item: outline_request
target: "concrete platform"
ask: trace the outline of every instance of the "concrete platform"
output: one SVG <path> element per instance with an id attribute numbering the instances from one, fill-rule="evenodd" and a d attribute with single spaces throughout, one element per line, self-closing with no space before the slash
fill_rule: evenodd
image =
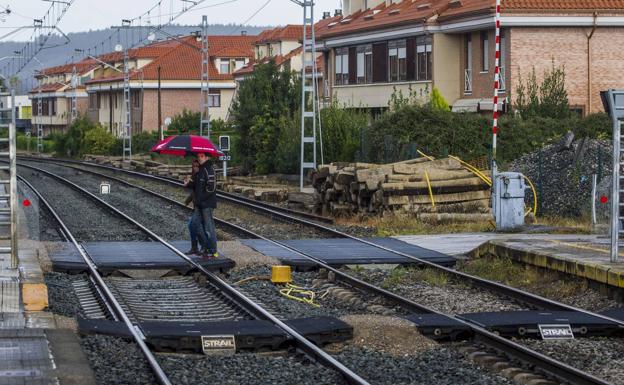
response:
<path id="1" fill-rule="evenodd" d="M 592 235 L 569 237 L 564 237 L 553 235 L 546 238 L 538 239 L 527 237 L 511 237 L 507 239 L 492 240 L 478 247 L 470 254 L 477 256 L 489 253 L 510 258 L 521 262 L 570 274 L 613 287 L 624 288 L 624 253 L 620 253 L 621 262 L 611 264 L 609 250 L 610 240 L 604 237 Z"/>
<path id="2" fill-rule="evenodd" d="M 371 246 L 350 239 L 339 238 L 319 239 L 285 240 L 280 242 L 319 259 L 330 265 L 336 266 L 354 264 L 418 264 L 414 260 Z M 455 258 L 439 252 L 414 245 L 391 238 L 367 238 L 368 241 L 432 262 L 447 266 L 455 265 Z M 280 260 L 284 264 L 300 267 L 313 266 L 312 262 L 294 252 L 285 249 L 263 240 L 253 239 L 247 239 L 240 242 L 261 253 Z"/>
<path id="3" fill-rule="evenodd" d="M 472 257 L 479 257 L 489 253 L 496 255 L 510 258 L 516 261 L 565 273 L 580 277 L 618 289 L 624 288 L 624 252 L 620 252 L 621 262 L 611 264 L 609 252 L 610 239 L 603 236 L 593 235 L 561 234 L 529 234 L 471 233 L 453 234 L 402 236 L 397 238 L 405 242 L 415 245 L 454 255 L 466 254 Z"/>
<path id="4" fill-rule="evenodd" d="M 76 334 L 70 329 L 54 329 L 60 327 L 72 327 L 67 324 L 68 320 L 45 311 L 48 304 L 48 295 L 38 253 L 39 241 L 30 239 L 26 221 L 25 208 L 21 207 L 18 210 L 19 237 L 18 268 L 12 268 L 10 254 L 0 254 L 0 385 L 9 384 L 22 384 L 45 385 L 49 384 L 72 385 L 76 384 L 95 385 L 94 375 L 78 342 Z M 0 226 L 0 237 L 9 235 L 9 226 Z M 8 246 L 10 241 L 2 238 L 0 246 Z M 36 199 L 27 193 L 20 198 L 26 197 L 35 203 Z M 6 203 L 0 200 L 0 207 L 6 207 Z M 32 204 L 28 209 L 36 210 Z M 3 185 L 0 192 L 4 193 Z"/>

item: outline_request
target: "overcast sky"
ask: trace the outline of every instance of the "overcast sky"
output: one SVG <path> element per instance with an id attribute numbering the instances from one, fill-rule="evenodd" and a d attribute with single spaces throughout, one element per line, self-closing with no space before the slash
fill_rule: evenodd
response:
<path id="1" fill-rule="evenodd" d="M 105 28 L 120 24 L 121 20 L 137 17 L 158 4 L 158 0 L 75 0 L 61 21 L 60 28 L 65 32 L 74 32 Z M 202 14 L 208 15 L 209 23 L 243 23 L 264 5 L 267 0 L 206 0 L 174 22 L 182 24 L 200 24 Z M 296 23 L 300 25 L 302 18 L 302 8 L 288 0 L 269 0 L 268 4 L 253 17 L 249 20 L 248 25 L 280 25 Z M 50 6 L 50 3 L 42 0 L 0 0 L 0 7 L 9 7 L 13 12 L 0 23 L 3 31 L 10 31 L 10 27 L 26 25 L 32 25 L 32 18 L 41 18 Z M 162 23 L 168 22 L 169 14 L 179 12 L 184 4 L 183 0 L 161 0 L 161 6 L 154 9 L 150 14 L 153 24 L 158 22 L 159 10 Z M 315 0 L 315 20 L 321 16 L 323 11 L 332 11 L 340 6 L 340 0 Z"/>

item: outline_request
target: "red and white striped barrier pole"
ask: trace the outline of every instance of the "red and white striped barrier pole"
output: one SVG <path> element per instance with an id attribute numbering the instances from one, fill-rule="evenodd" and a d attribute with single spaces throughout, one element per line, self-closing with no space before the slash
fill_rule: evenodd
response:
<path id="1" fill-rule="evenodd" d="M 498 121 L 498 104 L 500 84 L 500 50 L 501 52 L 500 43 L 500 14 L 501 0 L 496 0 L 495 23 L 495 68 L 494 85 L 493 108 L 493 124 L 492 131 L 493 135 L 492 148 L 492 153 L 493 163 L 495 166 L 496 160 L 497 141 Z"/>
<path id="2" fill-rule="evenodd" d="M 498 112 L 498 104 L 500 84 L 500 14 L 501 0 L 496 0 L 495 19 L 495 68 L 494 85 L 493 108 L 492 139 L 492 193 L 495 194 L 496 188 L 496 182 L 497 166 L 496 162 L 497 150 Z M 492 196 L 492 204 L 495 218 L 496 218 L 498 209 L 495 203 L 495 196 Z"/>

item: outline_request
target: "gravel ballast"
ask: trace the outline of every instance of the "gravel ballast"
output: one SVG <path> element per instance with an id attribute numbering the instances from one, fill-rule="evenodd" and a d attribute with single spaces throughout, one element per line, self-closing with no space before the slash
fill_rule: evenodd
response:
<path id="1" fill-rule="evenodd" d="M 436 285 L 421 281 L 412 281 L 402 280 L 387 289 L 391 291 L 440 312 L 453 315 L 467 313 L 493 311 L 527 310 L 527 307 L 496 295 L 485 290 L 451 282 L 440 285 Z M 363 279 L 377 286 L 381 286 L 390 275 L 391 271 L 375 269 L 359 271 L 358 276 Z"/>
<path id="2" fill-rule="evenodd" d="M 18 167 L 19 174 L 31 183 L 45 198 L 64 221 L 78 241 L 93 241 L 104 240 L 108 241 L 133 240 L 147 240 L 145 234 L 125 220 L 111 213 L 93 201 L 53 178 L 24 167 Z"/>
<path id="3" fill-rule="evenodd" d="M 219 200 L 218 206 L 215 212 L 215 217 L 241 226 L 268 238 L 279 239 L 327 238 L 331 236 L 331 234 L 301 224 L 284 222 L 261 212 L 256 213 L 250 209 L 240 205 Z M 156 192 L 181 202 L 188 196 L 188 190 L 162 182 L 154 180 L 148 180 L 123 173 L 123 171 L 116 172 L 92 166 L 80 165 L 81 168 L 121 178 L 129 182 Z M 361 236 L 369 236 L 373 235 L 373 229 L 364 229 L 357 227 L 340 227 L 341 230 Z"/>
<path id="4" fill-rule="evenodd" d="M 552 340 L 548 341 L 536 340 L 519 340 L 520 343 L 536 351 L 600 378 L 616 385 L 624 385 L 624 357 L 621 352 L 624 351 L 624 339 L 617 338 L 589 337 L 591 338 L 580 338 L 572 340 Z"/>
<path id="5" fill-rule="evenodd" d="M 107 180 L 110 185 L 110 194 L 99 194 L 100 183 L 104 182 L 103 178 L 66 167 L 49 164 L 43 164 L 31 163 L 36 167 L 44 169 L 69 180 L 84 188 L 136 220 L 149 227 L 162 237 L 171 240 L 189 240 L 188 223 L 191 211 L 169 203 L 163 200 L 149 195 L 137 189 L 129 187 L 115 181 Z"/>
<path id="6" fill-rule="evenodd" d="M 75 317 L 81 313 L 81 309 L 72 284 L 73 282 L 87 279 L 85 275 L 74 275 L 52 272 L 46 272 L 44 276 L 48 291 L 49 306 L 48 307 L 53 313 L 71 317 Z"/>

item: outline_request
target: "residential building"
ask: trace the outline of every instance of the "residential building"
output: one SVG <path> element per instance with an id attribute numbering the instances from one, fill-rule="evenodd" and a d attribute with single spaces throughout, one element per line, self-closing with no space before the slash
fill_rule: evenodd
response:
<path id="1" fill-rule="evenodd" d="M 167 117 L 171 118 L 184 110 L 199 111 L 201 95 L 201 41 L 191 35 L 178 38 L 155 42 L 145 46 L 129 50 L 131 121 L 132 133 L 155 131 L 163 124 Z M 211 119 L 229 119 L 229 110 L 236 86 L 233 75 L 236 70 L 241 68 L 253 58 L 252 43 L 256 36 L 238 35 L 236 36 L 209 36 L 209 110 Z M 89 98 L 88 115 L 119 136 L 123 133 L 125 122 L 125 113 L 123 99 L 124 82 L 123 77 L 123 54 L 116 52 L 98 57 L 108 65 L 100 65 L 94 72 L 94 77 L 85 83 Z"/>
<path id="2" fill-rule="evenodd" d="M 32 112 L 31 102 L 28 95 L 14 95 L 14 100 L 9 93 L 3 93 L 0 97 L 0 110 L 2 110 L 2 118 L 3 123 L 8 123 L 12 118 L 11 114 L 8 110 L 12 109 L 16 119 L 16 128 L 18 132 L 30 132 Z M 3 110 L 7 110 L 5 114 Z"/>
<path id="3" fill-rule="evenodd" d="M 92 59 L 86 59 L 75 63 L 47 68 L 38 72 L 35 77 L 38 82 L 38 86 L 29 92 L 30 101 L 32 106 L 31 123 L 34 130 L 41 123 L 45 135 L 54 132 L 64 132 L 72 122 L 72 102 L 77 115 L 84 115 L 87 111 L 87 96 L 85 89 L 84 82 L 91 77 L 97 65 L 96 61 Z"/>
<path id="4" fill-rule="evenodd" d="M 252 74 L 256 65 L 273 61 L 280 69 L 300 73 L 303 65 L 302 58 L 302 42 L 303 25 L 294 25 L 290 24 L 283 27 L 278 27 L 264 31 L 259 34 L 254 42 L 254 59 L 234 73 L 235 80 L 239 82 L 244 80 L 248 76 Z M 322 59 L 323 55 L 319 52 L 317 55 L 317 76 L 319 95 L 324 96 L 323 68 L 324 62 Z M 325 13 L 322 19 L 314 25 L 317 30 L 333 20 L 328 13 Z"/>
<path id="5" fill-rule="evenodd" d="M 325 55 L 325 77 L 328 81 L 329 94 L 340 102 L 375 110 L 386 108 L 391 95 L 397 90 L 405 95 L 411 92 L 424 97 L 435 86 L 456 111 L 477 111 L 492 110 L 495 50 L 494 12 L 496 0 L 343 0 L 343 10 L 345 15 L 317 30 L 317 43 Z M 566 75 L 566 86 L 571 106 L 583 114 L 602 111 L 599 91 L 611 88 L 624 88 L 624 51 L 614 48 L 624 45 L 624 2 L 593 0 L 502 0 L 501 35 L 501 109 L 512 103 L 513 94 L 519 85 L 534 69 L 539 83 L 545 72 L 554 67 L 564 67 Z"/>

